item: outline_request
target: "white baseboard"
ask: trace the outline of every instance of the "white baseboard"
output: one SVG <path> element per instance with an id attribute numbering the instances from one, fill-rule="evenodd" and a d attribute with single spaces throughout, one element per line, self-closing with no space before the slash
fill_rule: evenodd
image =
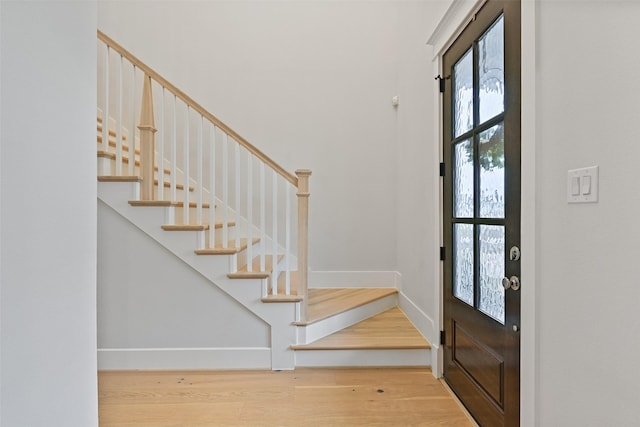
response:
<path id="1" fill-rule="evenodd" d="M 399 292 L 399 306 L 416 328 L 430 343 L 434 347 L 438 347 L 438 335 L 435 331 L 435 325 L 432 319 L 411 301 L 403 292 Z"/>
<path id="2" fill-rule="evenodd" d="M 399 272 L 395 271 L 311 271 L 308 278 L 309 288 L 360 288 L 364 287 L 371 288 L 398 288 L 401 276 Z"/>
<path id="3" fill-rule="evenodd" d="M 271 369 L 271 348 L 138 348 L 133 349 L 98 349 L 98 370 L 155 370 L 176 369 L 185 370 L 208 369 Z"/>

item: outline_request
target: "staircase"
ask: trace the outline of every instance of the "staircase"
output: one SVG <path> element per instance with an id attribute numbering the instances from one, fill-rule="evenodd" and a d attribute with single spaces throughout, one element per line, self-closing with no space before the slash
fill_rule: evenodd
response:
<path id="1" fill-rule="evenodd" d="M 204 277 L 270 326 L 271 369 L 292 369 L 299 366 L 430 366 L 430 346 L 398 307 L 398 291 L 394 288 L 308 288 L 307 227 L 310 170 L 298 170 L 295 175 L 285 170 L 153 70 L 100 31 L 98 35 L 103 56 L 99 61 L 99 105 L 97 119 L 98 197 L 100 203 L 119 214 Z"/>

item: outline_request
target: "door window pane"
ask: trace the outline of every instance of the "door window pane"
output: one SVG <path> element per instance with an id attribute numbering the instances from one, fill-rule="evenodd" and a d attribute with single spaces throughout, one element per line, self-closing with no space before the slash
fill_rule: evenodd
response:
<path id="1" fill-rule="evenodd" d="M 484 218 L 504 218 L 504 211 L 505 205 L 504 192 L 504 129 L 502 122 L 497 125 L 479 134 L 480 187 L 480 216 Z"/>
<path id="2" fill-rule="evenodd" d="M 469 218 L 473 217 L 474 211 L 474 179 L 473 156 L 473 147 L 472 140 L 466 140 L 455 145 L 454 152 L 454 216 L 458 218 Z"/>
<path id="3" fill-rule="evenodd" d="M 454 242 L 454 257 L 453 290 L 454 296 L 472 306 L 474 305 L 474 226 L 471 224 L 454 224 L 454 230 L 453 234 Z"/>
<path id="4" fill-rule="evenodd" d="M 502 15 L 485 34 L 478 40 L 479 71 L 479 106 L 480 124 L 491 118 L 504 111 L 504 21 Z"/>
<path id="5" fill-rule="evenodd" d="M 454 98 L 453 102 L 454 106 L 454 137 L 461 135 L 471 129 L 473 125 L 473 52 L 470 48 L 455 65 L 453 74 L 454 82 Z"/>
<path id="6" fill-rule="evenodd" d="M 479 309 L 496 320 L 504 324 L 505 303 L 504 294 L 504 288 L 501 282 L 505 274 L 505 231 L 504 226 L 479 225 L 479 271 L 480 275 L 479 280 Z"/>

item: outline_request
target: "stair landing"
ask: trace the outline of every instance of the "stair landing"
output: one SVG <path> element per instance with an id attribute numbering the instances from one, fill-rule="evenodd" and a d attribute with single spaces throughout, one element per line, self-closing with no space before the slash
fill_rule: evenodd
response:
<path id="1" fill-rule="evenodd" d="M 308 303 L 307 314 L 307 321 L 296 324 L 302 326 L 309 325 L 319 321 L 344 312 L 397 293 L 396 288 L 310 288 L 307 292 Z"/>
<path id="2" fill-rule="evenodd" d="M 398 307 L 393 308 L 333 334 L 308 344 L 291 346 L 295 350 L 386 350 L 409 349 L 431 349 L 430 344 L 417 330 Z"/>

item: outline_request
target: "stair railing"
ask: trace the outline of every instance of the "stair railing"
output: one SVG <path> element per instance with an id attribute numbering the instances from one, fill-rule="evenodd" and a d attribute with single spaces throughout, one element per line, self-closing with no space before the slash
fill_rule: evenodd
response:
<path id="1" fill-rule="evenodd" d="M 297 296 L 301 301 L 296 320 L 305 322 L 308 268 L 308 217 L 309 179 L 311 171 L 303 169 L 290 173 L 191 98 L 102 32 L 98 31 L 98 155 L 108 160 L 98 169 L 101 175 L 121 176 L 124 180 L 137 176 L 141 182 L 139 198 L 163 206 L 182 207 L 167 218 L 169 223 L 207 230 L 197 249 L 219 249 L 223 251 L 246 246 L 247 273 L 271 271 L 268 289 L 263 289 L 263 296 Z M 291 201 L 292 197 L 297 201 L 297 216 L 292 215 Z M 297 267 L 296 290 L 292 286 L 294 282 L 292 273 Z"/>

